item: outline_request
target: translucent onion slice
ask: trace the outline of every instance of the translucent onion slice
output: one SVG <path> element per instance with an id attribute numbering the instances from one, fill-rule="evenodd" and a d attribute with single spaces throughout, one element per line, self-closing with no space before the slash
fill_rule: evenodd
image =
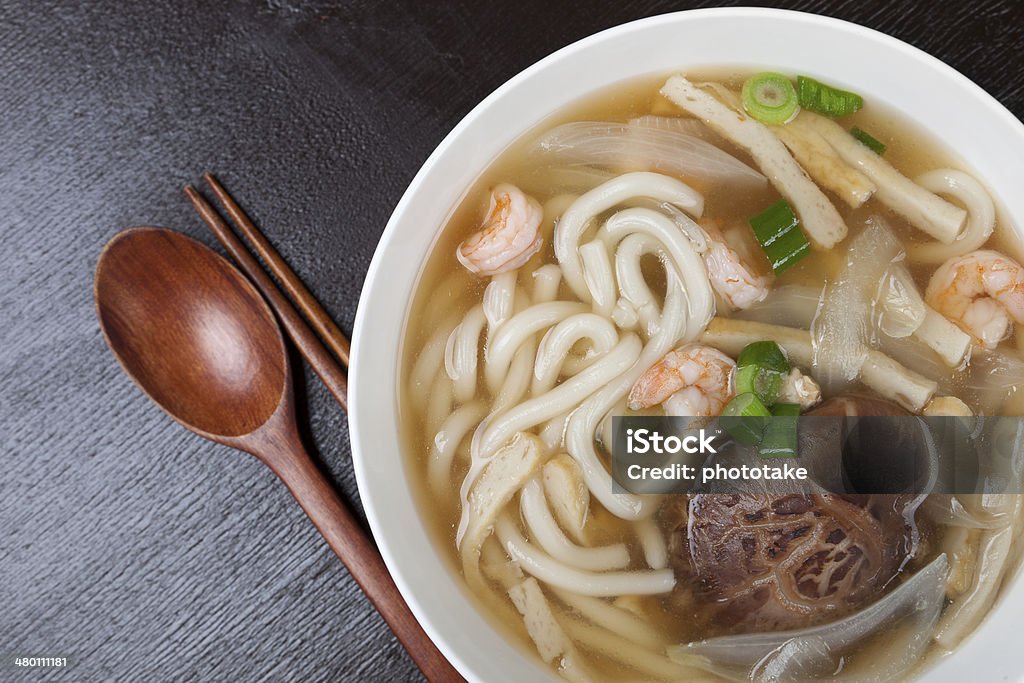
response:
<path id="1" fill-rule="evenodd" d="M 871 316 L 872 302 L 882 276 L 902 253 L 901 244 L 881 219 L 873 217 L 868 219 L 865 229 L 850 242 L 846 257 L 846 261 L 834 281 L 829 283 L 812 327 L 814 375 L 828 394 L 834 395 L 849 387 L 859 376 L 870 347 Z"/>
<path id="2" fill-rule="evenodd" d="M 901 264 L 892 264 L 886 271 L 880 283 L 876 301 L 878 305 L 877 327 L 884 333 L 895 338 L 907 337 L 917 331 L 925 319 L 926 307 L 908 270 Z"/>
<path id="3" fill-rule="evenodd" d="M 629 123 L 601 122 L 586 121 L 563 124 L 547 132 L 535 143 L 535 150 L 554 163 L 562 165 L 584 165 L 624 172 L 642 170 L 657 171 L 704 183 L 735 185 L 748 188 L 765 186 L 767 180 L 762 174 L 710 143 L 695 136 L 667 129 Z"/>
<path id="4" fill-rule="evenodd" d="M 819 676 L 834 680 L 826 674 L 836 671 L 844 655 L 854 650 L 858 644 L 888 628 L 895 627 L 908 637 L 896 639 L 902 649 L 897 656 L 876 658 L 881 661 L 865 664 L 869 669 L 886 668 L 885 672 L 871 670 L 863 680 L 898 680 L 914 666 L 928 644 L 944 603 L 946 579 L 949 564 L 944 553 L 882 599 L 847 617 L 831 623 L 804 629 L 720 637 L 668 648 L 670 658 L 680 663 L 699 666 L 732 680 L 803 680 Z M 900 671 L 888 671 L 887 661 L 898 661 Z"/>

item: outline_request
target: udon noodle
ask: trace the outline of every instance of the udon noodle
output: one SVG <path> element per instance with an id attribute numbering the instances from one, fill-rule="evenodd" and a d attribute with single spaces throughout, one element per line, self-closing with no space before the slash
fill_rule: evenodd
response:
<path id="1" fill-rule="evenodd" d="M 976 416 L 1017 413 L 1024 366 L 1014 328 L 1024 321 L 1024 275 L 1011 234 L 983 185 L 922 133 L 872 102 L 859 111 L 815 113 L 800 84 L 802 106 L 777 121 L 779 77 L 740 89 L 745 77 L 717 74 L 711 82 L 676 74 L 660 84 L 625 84 L 548 122 L 504 154 L 467 195 L 439 239 L 411 312 L 401 394 L 414 475 L 424 480 L 423 508 L 439 529 L 439 543 L 455 551 L 457 569 L 484 606 L 568 680 L 905 680 L 934 654 L 951 651 L 985 616 L 1014 568 L 1024 511 L 1017 495 L 933 495 L 912 503 L 850 501 L 832 496 L 717 498 L 713 495 L 665 496 L 615 492 L 609 467 L 613 415 L 718 415 L 739 397 L 735 360 L 754 342 L 773 342 L 789 364 L 775 399 L 804 411 Z M 740 530 L 744 552 L 814 558 L 826 592 L 786 603 L 802 569 L 767 560 L 759 579 L 735 572 L 736 549 L 718 537 Z M 781 199 L 803 239 L 783 254 L 751 231 L 759 211 Z M 759 87 L 769 114 L 755 109 L 747 88 Z M 874 132 L 866 137 L 849 134 L 851 124 Z"/>

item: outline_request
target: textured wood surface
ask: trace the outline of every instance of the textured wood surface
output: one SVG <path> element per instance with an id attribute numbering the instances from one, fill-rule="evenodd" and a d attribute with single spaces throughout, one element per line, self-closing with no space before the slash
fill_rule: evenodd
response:
<path id="1" fill-rule="evenodd" d="M 78 661 L 70 672 L 0 672 L 0 680 L 148 681 L 185 680 L 418 681 L 418 674 L 282 485 L 258 462 L 195 438 L 158 411 L 121 373 L 102 341 L 91 304 L 92 271 L 101 245 L 119 229 L 136 223 L 171 226 L 213 243 L 179 191 L 205 169 L 215 170 L 348 333 L 366 266 L 389 213 L 422 161 L 458 119 L 493 88 L 540 57 L 596 30 L 664 11 L 715 4 L 627 0 L 616 3 L 424 3 L 154 0 L 144 3 L 0 0 L 0 426 L 0 654 L 70 655 Z M 1019 116 L 1024 115 L 1024 13 L 1021 2 L 807 1 L 778 4 L 840 16 L 891 33 L 941 58 L 979 83 Z M 298 389 L 306 442 L 351 501 L 359 502 L 349 462 L 345 416 L 314 377 Z"/>

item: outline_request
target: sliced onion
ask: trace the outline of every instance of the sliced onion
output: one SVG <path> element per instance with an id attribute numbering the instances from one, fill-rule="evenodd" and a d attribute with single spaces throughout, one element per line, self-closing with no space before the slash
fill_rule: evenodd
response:
<path id="1" fill-rule="evenodd" d="M 719 147 L 728 144 L 726 140 L 715 132 L 702 121 L 695 118 L 668 116 L 647 115 L 629 120 L 629 124 L 641 128 L 668 131 L 699 138 Z"/>
<path id="2" fill-rule="evenodd" d="M 828 284 L 816 317 L 811 327 L 815 377 L 829 395 L 834 395 L 849 387 L 858 377 L 869 350 L 872 302 L 879 282 L 886 271 L 902 253 L 901 244 L 881 218 L 872 217 L 867 220 L 865 229 L 852 240 L 847 250 L 846 261 L 834 281 Z"/>
<path id="3" fill-rule="evenodd" d="M 924 321 L 926 312 L 925 304 L 909 272 L 901 262 L 890 266 L 883 275 L 876 300 L 878 307 L 877 326 L 883 333 L 896 338 L 906 337 L 918 330 Z"/>
<path id="4" fill-rule="evenodd" d="M 558 165 L 585 165 L 620 171 L 652 170 L 706 183 L 729 184 L 747 187 L 762 187 L 768 182 L 762 174 L 710 143 L 695 136 L 668 130 L 626 123 L 604 122 L 572 122 L 557 127 L 544 134 L 535 144 L 535 150 Z"/>
<path id="5" fill-rule="evenodd" d="M 745 320 L 796 328 L 809 329 L 815 317 L 823 292 L 821 288 L 797 285 L 785 285 L 772 289 L 764 300 L 756 303 L 746 309 L 734 312 L 733 317 Z"/>
<path id="6" fill-rule="evenodd" d="M 829 675 L 839 668 L 843 658 L 863 642 L 889 628 L 896 627 L 909 637 L 891 639 L 901 647 L 898 653 L 871 658 L 878 661 L 865 663 L 867 676 L 862 679 L 859 672 L 851 672 L 852 680 L 877 681 L 902 680 L 904 674 L 914 667 L 927 646 L 944 603 L 946 578 L 949 564 L 944 553 L 885 597 L 852 615 L 831 623 L 804 629 L 719 637 L 669 648 L 669 657 L 680 663 L 699 666 L 731 680 L 792 681 L 820 677 L 837 680 Z"/>

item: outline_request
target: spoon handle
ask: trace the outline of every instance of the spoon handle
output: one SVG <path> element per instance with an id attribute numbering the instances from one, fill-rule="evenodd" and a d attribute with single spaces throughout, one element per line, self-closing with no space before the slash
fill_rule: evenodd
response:
<path id="1" fill-rule="evenodd" d="M 275 454 L 263 453 L 263 459 L 284 483 L 388 625 L 430 683 L 460 682 L 465 681 L 433 643 L 413 616 L 392 579 L 376 547 L 309 456 L 296 435 L 276 444 L 271 449 L 281 452 Z"/>

